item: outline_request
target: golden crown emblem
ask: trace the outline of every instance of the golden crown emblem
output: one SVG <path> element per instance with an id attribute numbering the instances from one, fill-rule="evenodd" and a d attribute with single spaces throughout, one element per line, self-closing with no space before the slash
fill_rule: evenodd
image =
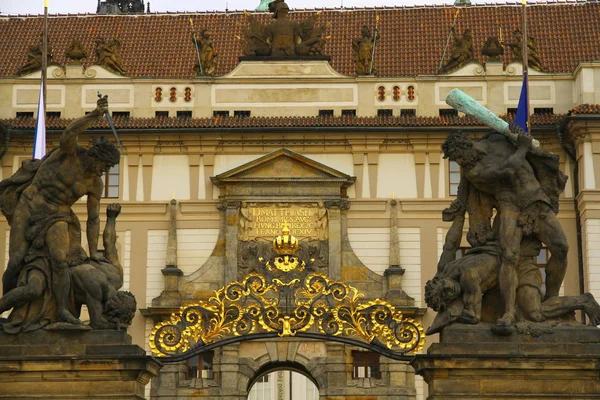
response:
<path id="1" fill-rule="evenodd" d="M 282 234 L 274 239 L 272 249 L 279 255 L 290 255 L 294 254 L 299 249 L 299 245 L 298 241 L 295 237 L 290 235 L 290 232 L 287 221 L 284 221 L 282 229 Z"/>

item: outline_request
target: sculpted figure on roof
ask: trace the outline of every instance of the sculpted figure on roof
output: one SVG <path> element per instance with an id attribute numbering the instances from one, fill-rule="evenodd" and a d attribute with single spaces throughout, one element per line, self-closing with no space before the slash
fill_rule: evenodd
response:
<path id="1" fill-rule="evenodd" d="M 528 36 L 528 46 L 527 50 L 528 60 L 528 66 L 533 69 L 540 72 L 548 72 L 547 68 L 543 64 L 539 56 L 537 47 L 538 47 L 537 41 L 534 37 Z M 513 32 L 514 36 L 514 42 L 507 42 L 503 44 L 509 47 L 513 53 L 515 61 L 522 61 L 523 57 L 523 36 L 520 30 L 518 28 Z"/>
<path id="2" fill-rule="evenodd" d="M 126 71 L 123 66 L 121 58 L 118 53 L 121 45 L 119 40 L 114 39 L 108 43 L 104 38 L 98 37 L 96 41 L 97 64 L 114 73 L 121 75 L 125 75 Z"/>
<path id="3" fill-rule="evenodd" d="M 352 44 L 355 55 L 355 71 L 357 75 L 370 75 L 376 73 L 371 62 L 375 40 L 375 36 L 372 36 L 368 26 L 363 26 L 361 29 L 361 37 L 353 40 Z"/>
<path id="4" fill-rule="evenodd" d="M 29 47 L 27 55 L 27 60 L 25 64 L 20 67 L 17 71 L 17 75 L 22 75 L 34 72 L 39 70 L 42 68 L 42 64 L 43 32 L 39 43 Z M 50 65 L 53 56 L 51 47 L 49 43 L 47 43 L 47 65 Z"/>
<path id="5" fill-rule="evenodd" d="M 460 37 L 453 26 L 452 31 L 454 37 L 454 41 L 452 50 L 451 57 L 440 69 L 439 73 L 447 73 L 462 67 L 474 59 L 473 39 L 471 29 L 466 29 Z"/>
<path id="6" fill-rule="evenodd" d="M 266 26 L 257 21 L 253 15 L 246 13 L 250 23 L 243 33 L 245 40 L 241 43 L 245 55 L 252 56 L 291 57 L 316 56 L 321 55 L 327 38 L 323 36 L 327 25 L 316 26 L 316 20 L 318 13 L 300 23 L 289 19 L 289 6 L 282 0 L 276 0 L 269 3 L 269 9 L 273 14 L 274 21 Z"/>
<path id="7" fill-rule="evenodd" d="M 202 75 L 209 76 L 214 74 L 216 69 L 216 58 L 218 54 L 215 51 L 214 44 L 210 33 L 207 29 L 203 29 L 199 35 L 195 33 L 193 35 L 193 39 L 198 47 L 198 50 L 201 67 L 196 63 L 194 69 L 198 75 Z"/>

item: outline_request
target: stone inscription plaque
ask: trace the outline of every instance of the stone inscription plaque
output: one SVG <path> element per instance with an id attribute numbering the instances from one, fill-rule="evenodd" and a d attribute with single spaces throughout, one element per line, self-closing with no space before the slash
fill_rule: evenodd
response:
<path id="1" fill-rule="evenodd" d="M 243 203 L 240 212 L 240 222 L 239 224 L 240 240 L 252 240 L 256 238 L 272 238 L 281 234 L 282 229 L 284 222 L 287 222 L 291 235 L 298 237 L 306 237 L 319 240 L 327 240 L 328 234 L 328 221 L 327 210 L 323 203 L 303 203 L 267 204 Z"/>

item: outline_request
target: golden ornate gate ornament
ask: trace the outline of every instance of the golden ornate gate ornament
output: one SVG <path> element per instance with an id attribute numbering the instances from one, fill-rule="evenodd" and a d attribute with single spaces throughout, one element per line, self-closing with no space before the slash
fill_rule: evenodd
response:
<path id="1" fill-rule="evenodd" d="M 306 264 L 293 254 L 300 248 L 298 242 L 289 232 L 284 224 L 282 235 L 273 240 L 274 260 L 265 261 L 261 257 L 267 276 L 254 272 L 247 275 L 243 280 L 233 282 L 218 290 L 206 301 L 199 301 L 183 306 L 167 320 L 159 323 L 152 329 L 149 340 L 152 351 L 156 356 L 167 357 L 189 352 L 200 352 L 201 347 L 224 341 L 230 343 L 254 338 L 295 336 L 316 339 L 341 341 L 367 347 L 389 356 L 399 356 L 415 353 L 423 348 L 425 340 L 424 328 L 414 319 L 406 317 L 390 303 L 382 299 L 366 300 L 358 289 L 343 282 L 332 280 L 322 273 L 311 272 L 304 268 Z"/>

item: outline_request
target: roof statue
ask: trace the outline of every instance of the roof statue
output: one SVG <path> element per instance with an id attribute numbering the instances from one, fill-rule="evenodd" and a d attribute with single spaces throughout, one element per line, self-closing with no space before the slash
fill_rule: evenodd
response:
<path id="1" fill-rule="evenodd" d="M 458 163 L 462 169 L 457 199 L 442 214 L 444 221 L 453 221 L 447 234 L 435 277 L 426 283 L 425 298 L 428 305 L 439 313 L 427 333 L 435 333 L 452 323 L 476 324 L 480 322 L 495 322 L 491 330 L 498 335 L 510 335 L 514 326 L 519 333 L 544 332 L 562 322 L 575 323 L 573 311 L 582 310 L 588 315 L 591 325 L 600 325 L 600 306 L 590 293 L 577 296 L 558 296 L 567 266 L 568 242 L 557 217 L 559 196 L 564 190 L 567 178 L 559 167 L 559 157 L 541 148 L 538 142 L 515 125 L 505 129 L 498 129 L 498 118 L 465 94 L 456 89 L 448 95 L 446 102 L 468 115 L 479 117 L 481 122 L 498 130 L 474 142 L 463 132 L 452 132 L 442 146 L 445 157 Z M 473 248 L 462 258 L 455 260 L 455 254 L 460 245 L 466 214 L 470 217 L 467 240 Z M 543 243 L 551 254 L 546 266 L 545 293 L 542 289 L 542 278 L 536 260 Z M 502 302 L 494 301 L 494 294 L 501 294 Z M 497 217 L 491 221 L 494 209 Z"/>
<path id="2" fill-rule="evenodd" d="M 122 75 L 126 74 L 120 55 L 118 53 L 121 44 L 119 40 L 115 39 L 107 43 L 104 38 L 98 37 L 96 40 L 96 46 L 97 60 L 96 64 L 116 74 Z"/>
<path id="3" fill-rule="evenodd" d="M 43 32 L 40 36 L 40 42 L 34 45 L 29 46 L 27 54 L 27 62 L 17 69 L 17 75 L 23 75 L 27 74 L 41 70 L 42 66 L 42 50 Z M 49 43 L 47 45 L 47 65 L 51 64 L 53 56 L 52 49 Z"/>
<path id="4" fill-rule="evenodd" d="M 320 12 L 299 23 L 289 19 L 289 6 L 282 0 L 276 0 L 269 3 L 269 11 L 273 13 L 274 21 L 265 26 L 258 21 L 254 15 L 246 13 L 250 25 L 244 29 L 243 35 L 242 48 L 245 55 L 250 57 L 255 56 L 285 58 L 308 57 L 321 56 L 327 37 L 322 37 L 327 27 L 326 25 L 316 26 L 316 19 Z"/>
<path id="5" fill-rule="evenodd" d="M 197 46 L 197 60 L 194 69 L 197 76 L 209 76 L 214 75 L 216 68 L 216 58 L 218 54 L 215 51 L 214 44 L 210 32 L 206 29 L 202 29 L 199 34 L 195 32 L 193 34 L 194 45 Z M 199 61 L 201 65 L 200 67 L 198 61 Z"/>
<path id="6" fill-rule="evenodd" d="M 369 27 L 365 25 L 361 29 L 361 37 L 353 39 L 352 44 L 354 52 L 354 59 L 355 71 L 357 75 L 371 75 L 375 73 L 375 69 L 373 65 L 372 60 L 376 37 L 371 34 Z"/>
<path id="7" fill-rule="evenodd" d="M 259 5 L 256 7 L 256 11 L 268 11 L 269 3 L 274 0 L 261 0 Z"/>
<path id="8" fill-rule="evenodd" d="M 488 61 L 500 61 L 500 56 L 504 54 L 504 48 L 496 37 L 488 37 L 488 38 L 481 49 L 480 54 L 488 57 Z"/>
<path id="9" fill-rule="evenodd" d="M 473 37 L 471 29 L 466 29 L 461 36 L 458 35 L 453 25 L 452 27 L 452 32 L 454 40 L 451 57 L 439 70 L 440 74 L 451 72 L 462 67 L 468 63 L 474 60 Z"/>
<path id="10" fill-rule="evenodd" d="M 86 304 L 90 314 L 90 327 L 97 329 L 121 329 L 130 324 L 136 309 L 135 299 L 130 293 L 118 291 L 123 284 L 123 270 L 119 260 L 116 245 L 115 221 L 122 208 L 117 204 L 109 205 L 106 212 L 107 222 L 103 236 L 104 254 L 97 251 L 100 226 L 100 198 L 103 192 L 102 176 L 121 159 L 119 150 L 104 138 L 94 141 L 90 149 L 78 146 L 78 136 L 100 118 L 108 106 L 107 97 L 98 99 L 97 108 L 86 115 L 72 121 L 62 134 L 59 147 L 52 150 L 41 160 L 26 160 L 13 176 L 0 182 L 0 207 L 10 226 L 9 263 L 2 277 L 3 296 L 0 300 L 0 313 L 13 309 L 8 319 L 0 322 L 0 329 L 8 333 L 28 332 L 50 325 L 58 329 L 85 329 L 79 319 L 82 304 Z M 87 215 L 86 229 L 90 258 L 81 245 L 81 225 L 71 207 L 83 196 L 87 196 Z"/>
<path id="11" fill-rule="evenodd" d="M 98 0 L 97 13 L 100 14 L 135 14 L 144 13 L 145 9 L 144 2 L 143 0 L 106 0 L 104 1 Z M 149 4 L 148 6 L 148 13 L 149 11 Z"/>
<path id="12" fill-rule="evenodd" d="M 528 57 L 528 66 L 533 69 L 540 72 L 548 72 L 548 69 L 543 64 L 538 53 L 538 44 L 536 38 L 528 35 L 528 47 L 527 51 Z M 522 33 L 518 28 L 513 32 L 514 36 L 514 42 L 510 42 L 502 43 L 510 48 L 514 56 L 514 61 L 522 61 L 523 55 L 523 37 Z"/>
<path id="13" fill-rule="evenodd" d="M 81 64 L 82 62 L 81 60 L 87 57 L 87 53 L 84 48 L 82 44 L 79 40 L 73 40 L 68 48 L 65 53 L 66 57 L 71 60 L 69 63 L 74 64 Z"/>

